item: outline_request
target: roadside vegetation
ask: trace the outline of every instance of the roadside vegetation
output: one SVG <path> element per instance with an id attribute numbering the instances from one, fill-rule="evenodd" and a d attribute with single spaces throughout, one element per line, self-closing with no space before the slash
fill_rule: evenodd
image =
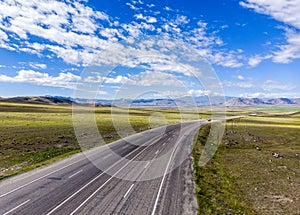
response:
<path id="1" fill-rule="evenodd" d="M 246 115 L 246 117 L 230 121 L 226 125 L 226 131 L 222 143 L 213 159 L 204 168 L 197 165 L 209 132 L 209 126 L 203 127 L 199 132 L 196 144 L 193 149 L 196 190 L 199 206 L 199 214 L 300 214 L 300 157 L 300 115 L 299 108 L 261 108 L 229 109 L 227 115 L 231 116 L 238 115 Z M 76 139 L 72 122 L 72 107 L 68 105 L 43 105 L 0 103 L 0 179 L 44 165 L 81 151 Z M 142 108 L 131 108 L 130 113 L 130 123 L 134 130 L 138 132 L 166 123 L 170 124 L 180 122 L 183 115 L 189 118 L 198 117 L 191 111 L 180 113 L 177 109 Z M 111 118 L 111 107 L 96 107 L 96 121 L 99 131 L 107 144 L 120 138 L 114 128 Z M 210 118 L 210 112 L 204 109 L 199 111 L 199 118 Z M 114 108 L 121 118 L 126 115 L 126 110 Z"/>
<path id="2" fill-rule="evenodd" d="M 299 134 L 300 130 L 300 113 L 298 108 L 274 108 L 270 109 L 264 108 L 258 108 L 256 109 L 235 109 L 229 110 L 228 114 L 233 115 L 237 115 L 248 114 L 244 118 L 228 121 L 226 125 L 226 131 L 222 143 L 213 159 L 205 167 L 199 167 L 198 162 L 200 157 L 209 131 L 209 126 L 206 126 L 200 130 L 197 141 L 193 150 L 195 179 L 196 185 L 196 192 L 199 205 L 199 214 L 273 214 L 300 214 L 300 138 Z M 249 113 L 255 113 L 255 116 L 249 116 Z"/>
<path id="3" fill-rule="evenodd" d="M 0 105 L 0 179 L 22 172 L 30 170 L 43 165 L 48 164 L 56 160 L 81 151 L 76 138 L 72 122 L 72 106 L 68 105 L 47 105 L 8 103 L 1 102 Z M 188 111 L 181 113 L 175 109 L 137 108 L 130 109 L 129 120 L 134 131 L 140 132 L 165 123 L 173 123 L 180 122 L 182 117 L 192 118 L 196 116 L 193 111 Z M 95 107 L 95 116 L 98 129 L 105 142 L 108 143 L 120 138 L 113 125 L 111 113 L 111 107 Z M 127 120 L 126 114 L 126 110 L 118 108 L 114 108 L 114 112 L 118 114 L 118 120 L 121 119 Z M 204 112 L 201 117 L 209 117 L 209 112 Z M 88 108 L 83 106 L 82 109 Z"/>

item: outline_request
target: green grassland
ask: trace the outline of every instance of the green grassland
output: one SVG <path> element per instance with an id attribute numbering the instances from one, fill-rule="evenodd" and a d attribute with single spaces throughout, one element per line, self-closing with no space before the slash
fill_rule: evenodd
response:
<path id="1" fill-rule="evenodd" d="M 195 179 L 196 183 L 196 190 L 199 206 L 199 214 L 292 214 L 300 214 L 300 130 L 300 119 L 299 108 L 284 108 L 233 109 L 227 112 L 231 115 L 239 115 L 253 113 L 257 113 L 257 116 L 247 116 L 243 118 L 227 122 L 226 129 L 222 144 L 213 159 L 204 167 L 200 167 L 198 163 L 203 147 L 206 141 L 206 137 L 209 132 L 209 127 L 207 126 L 200 130 L 197 141 L 193 150 Z M 280 157 L 274 157 L 272 153 L 278 153 Z"/>
<path id="2" fill-rule="evenodd" d="M 0 103 L 0 179 L 50 163 L 65 156 L 81 151 L 75 135 L 72 119 L 72 106 L 54 105 L 41 105 L 27 104 L 5 103 Z M 141 108 L 132 108 L 129 112 L 129 117 L 130 125 L 136 133 L 159 125 L 179 122 L 182 120 L 199 118 L 199 115 L 192 110 L 182 111 L 175 109 Z M 109 107 L 95 107 L 95 117 L 99 132 L 106 143 L 111 142 L 120 138 L 114 127 L 112 120 L 112 109 Z M 113 108 L 113 112 L 119 123 L 126 122 L 127 118 L 127 109 Z M 209 111 L 203 111 L 200 117 L 209 118 Z M 91 107 L 82 106 L 79 109 L 83 111 L 91 110 Z"/>
<path id="3" fill-rule="evenodd" d="M 236 108 L 227 110 L 227 116 L 243 115 L 247 117 L 227 122 L 225 135 L 222 143 L 213 159 L 204 167 L 197 166 L 209 129 L 209 125 L 200 130 L 197 140 L 193 150 L 196 191 L 199 204 L 199 214 L 299 214 L 300 202 L 300 174 L 300 113 L 297 107 L 288 108 L 282 107 L 264 108 Z M 72 117 L 72 107 L 60 105 L 40 105 L 5 103 L 0 103 L 0 179 L 44 165 L 72 154 L 81 151 L 74 132 Z M 206 109 L 180 111 L 176 109 L 148 108 L 130 108 L 129 121 L 134 131 L 139 132 L 165 123 L 172 124 L 187 119 L 210 118 L 210 110 Z M 126 109 L 103 107 L 95 107 L 95 118 L 98 129 L 107 144 L 120 138 L 115 129 L 112 120 L 111 110 L 115 113 L 120 123 L 127 120 Z M 275 158 L 272 153 L 279 153 L 280 158 Z M 89 108 L 82 106 L 82 112 Z M 252 113 L 256 113 L 256 116 L 248 116 Z M 257 150 L 255 146 L 259 146 L 261 150 Z"/>

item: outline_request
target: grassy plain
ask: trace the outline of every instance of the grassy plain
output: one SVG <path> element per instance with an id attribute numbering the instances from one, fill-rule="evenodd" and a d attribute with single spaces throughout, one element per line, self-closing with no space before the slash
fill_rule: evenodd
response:
<path id="1" fill-rule="evenodd" d="M 246 117 L 228 122 L 222 144 L 214 157 L 205 167 L 197 166 L 209 129 L 208 125 L 200 130 L 196 144 L 193 150 L 197 198 L 199 202 L 199 214 L 300 214 L 300 171 L 300 108 L 273 107 L 275 108 L 260 108 L 228 109 L 227 115 L 231 116 L 238 115 L 245 115 Z M 71 154 L 81 151 L 76 139 L 72 122 L 72 106 L 0 103 L 0 179 L 47 164 Z M 192 110 L 181 112 L 175 109 L 141 108 L 131 108 L 129 116 L 130 124 L 135 131 L 139 132 L 161 124 L 179 122 L 183 119 L 210 118 L 210 110 L 199 110 L 199 115 Z M 113 125 L 110 107 L 96 107 L 95 112 L 95 117 L 99 132 L 107 143 L 120 138 Z M 125 109 L 113 108 L 114 112 L 121 121 L 127 119 Z M 277 153 L 281 156 L 276 158 L 271 153 Z M 248 116 L 252 113 L 256 113 L 256 116 Z M 262 150 L 256 150 L 257 145 Z"/>
<path id="2" fill-rule="evenodd" d="M 226 127 L 226 131 L 222 143 L 213 159 L 205 167 L 200 167 L 197 162 L 200 156 L 206 140 L 205 138 L 209 132 L 209 127 L 204 127 L 199 133 L 197 142 L 194 147 L 193 154 L 195 161 L 194 167 L 195 177 L 197 187 L 196 191 L 199 205 L 199 214 L 275 214 L 300 214 L 300 115 L 299 108 L 281 108 L 230 109 L 227 114 L 234 115 L 247 114 L 247 117 L 227 122 Z M 248 116 L 249 113 L 256 113 L 256 116 Z M 274 157 L 272 153 L 277 153 L 279 157 Z"/>
<path id="3" fill-rule="evenodd" d="M 44 165 L 71 154 L 81 151 L 81 149 L 76 138 L 72 122 L 72 106 L 54 105 L 39 105 L 27 104 L 5 103 L 0 103 L 0 179 Z M 132 108 L 129 112 L 129 118 L 127 115 L 127 110 L 118 108 L 113 108 L 113 112 L 119 123 L 126 122 L 127 117 L 134 131 L 139 132 L 163 124 L 180 122 L 182 117 L 185 118 L 194 119 L 200 117 L 193 111 L 180 111 L 176 109 L 140 108 Z M 104 139 L 106 143 L 116 140 L 120 138 L 115 129 L 112 120 L 111 107 L 95 107 L 95 117 L 99 132 Z M 201 117 L 209 117 L 209 111 L 204 111 Z M 82 107 L 82 111 L 90 110 L 90 107 Z"/>

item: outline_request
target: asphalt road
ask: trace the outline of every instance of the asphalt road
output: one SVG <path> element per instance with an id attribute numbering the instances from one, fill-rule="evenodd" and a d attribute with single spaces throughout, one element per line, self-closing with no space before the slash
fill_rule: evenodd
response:
<path id="1" fill-rule="evenodd" d="M 185 123 L 170 125 L 149 130 L 126 138 L 107 145 L 95 148 L 84 153 L 80 153 L 46 167 L 13 177 L 0 183 L 0 214 L 28 214 L 32 215 L 47 214 L 136 214 L 173 214 L 197 214 L 197 205 L 193 180 L 192 160 L 191 156 L 192 146 L 195 135 L 201 126 L 208 122 L 199 120 Z"/>

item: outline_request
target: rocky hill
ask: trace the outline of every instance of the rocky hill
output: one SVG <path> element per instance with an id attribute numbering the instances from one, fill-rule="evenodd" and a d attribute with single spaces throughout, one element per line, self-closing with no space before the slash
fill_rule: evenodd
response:
<path id="1" fill-rule="evenodd" d="M 300 99 L 279 98 L 269 99 L 251 98 L 233 98 L 226 102 L 225 101 L 225 106 L 250 106 L 269 105 L 287 105 L 300 104 Z"/>
<path id="2" fill-rule="evenodd" d="M 229 101 L 225 102 L 225 106 L 251 106 L 262 105 L 266 104 L 262 99 L 254 98 L 235 98 L 231 99 Z"/>
<path id="3" fill-rule="evenodd" d="M 73 103 L 73 101 L 67 98 L 59 97 L 41 96 L 23 96 L 25 97 L 20 97 L 4 98 L 0 98 L 0 102 L 5 102 L 18 103 L 33 104 L 37 104 L 56 105 L 69 105 Z"/>

